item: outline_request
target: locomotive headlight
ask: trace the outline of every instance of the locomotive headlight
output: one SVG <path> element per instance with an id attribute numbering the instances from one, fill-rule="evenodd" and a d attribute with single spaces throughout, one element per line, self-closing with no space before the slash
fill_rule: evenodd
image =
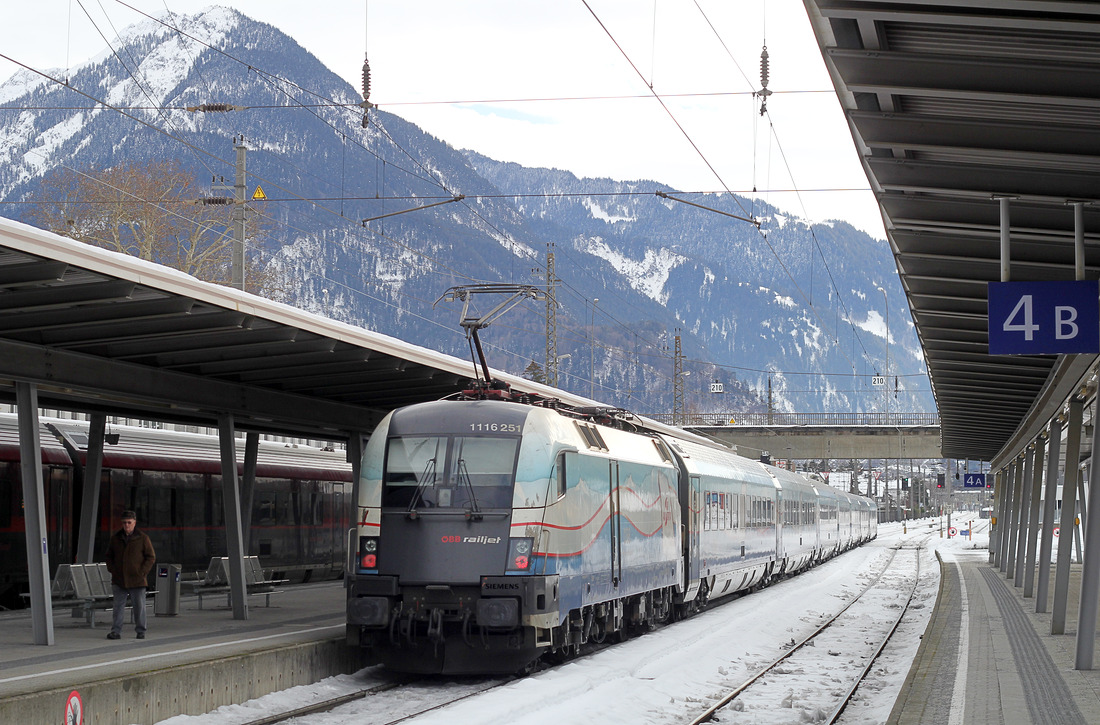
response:
<path id="1" fill-rule="evenodd" d="M 390 605 L 389 600 L 384 597 L 372 597 L 356 597 L 348 601 L 348 619 L 349 623 L 367 626 L 380 627 L 389 624 L 389 617 Z"/>
<path id="2" fill-rule="evenodd" d="M 377 561 L 379 545 L 379 539 L 376 537 L 360 537 L 359 548 L 359 568 L 370 570 L 377 569 Z"/>
<path id="3" fill-rule="evenodd" d="M 532 563 L 533 539 L 529 537 L 522 538 L 513 538 L 509 540 L 508 558 L 506 567 L 506 571 L 525 572 L 530 570 Z"/>
<path id="4" fill-rule="evenodd" d="M 477 601 L 477 623 L 482 626 L 496 628 L 513 627 L 519 624 L 519 601 L 512 598 L 487 598 Z"/>

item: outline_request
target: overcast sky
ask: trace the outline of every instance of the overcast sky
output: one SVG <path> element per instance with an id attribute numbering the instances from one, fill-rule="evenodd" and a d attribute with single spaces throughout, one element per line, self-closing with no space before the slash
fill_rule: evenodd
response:
<path id="1" fill-rule="evenodd" d="M 226 5 L 283 30 L 358 89 L 364 53 L 369 56 L 373 80 L 370 100 L 459 148 L 471 148 L 496 159 L 566 169 L 583 176 L 655 180 L 685 191 L 730 191 L 759 197 L 789 213 L 815 220 L 842 219 L 882 240 L 883 225 L 800 0 L 587 0 L 490 0 L 228 0 L 219 3 L 170 0 L 37 0 L 25 3 L 5 3 L 0 52 L 38 69 L 71 67 L 105 50 L 117 30 L 143 19 L 127 5 L 152 13 L 193 13 L 212 4 Z M 768 115 L 761 118 L 753 91 L 760 89 L 760 53 L 766 41 L 770 60 Z M 0 59 L 0 78 L 8 78 L 16 68 Z"/>

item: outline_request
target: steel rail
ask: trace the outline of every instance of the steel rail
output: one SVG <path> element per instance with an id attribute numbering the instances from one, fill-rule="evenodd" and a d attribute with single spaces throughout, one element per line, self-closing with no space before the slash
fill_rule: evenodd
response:
<path id="1" fill-rule="evenodd" d="M 876 577 L 867 584 L 862 590 L 831 617 L 820 625 L 780 656 L 762 668 L 694 719 L 690 721 L 690 725 L 699 725 L 711 721 L 717 713 L 764 676 L 804 647 L 836 622 L 847 610 L 853 606 L 869 591 L 878 584 L 889 569 L 898 551 L 906 547 L 898 546 L 891 549 L 890 557 Z M 919 581 L 919 553 L 923 548 L 923 543 L 914 548 L 918 553 L 918 572 L 902 615 L 907 611 Z M 885 640 L 888 641 L 902 620 L 900 616 Z M 849 702 L 855 691 L 854 689 L 846 695 L 844 705 Z M 840 713 L 838 711 L 829 722 L 833 723 Z M 861 676 L 859 682 L 865 677 L 869 667 Z M 886 646 L 884 642 L 878 653 Z M 929 533 L 926 538 L 932 538 Z"/>
<path id="2" fill-rule="evenodd" d="M 385 683 L 320 701 L 295 709 L 273 714 L 243 723 L 240 725 L 274 725 L 305 716 L 327 712 L 347 703 L 377 695 L 429 679 L 425 677 L 403 677 L 393 682 Z M 447 706 L 465 699 L 479 695 L 489 690 L 511 682 L 514 678 L 494 679 L 486 686 L 473 691 L 418 710 L 391 720 L 370 720 L 380 725 L 394 725 Z M 361 716 L 348 716 L 358 722 L 362 720 Z"/>

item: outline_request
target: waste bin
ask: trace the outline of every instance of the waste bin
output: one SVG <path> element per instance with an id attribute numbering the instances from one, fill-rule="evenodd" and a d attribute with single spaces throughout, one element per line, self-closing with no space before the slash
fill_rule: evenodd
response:
<path id="1" fill-rule="evenodd" d="M 159 616 L 178 616 L 180 603 L 180 588 L 181 565 L 177 564 L 157 564 L 156 591 L 154 601 L 154 615 Z"/>

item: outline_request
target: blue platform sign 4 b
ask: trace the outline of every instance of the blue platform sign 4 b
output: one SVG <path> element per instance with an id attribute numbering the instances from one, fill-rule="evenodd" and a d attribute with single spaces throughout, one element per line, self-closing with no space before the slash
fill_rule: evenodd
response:
<path id="1" fill-rule="evenodd" d="M 1047 354 L 1100 353 L 1100 280 L 1080 281 L 988 283 L 988 333 L 990 354 Z"/>

